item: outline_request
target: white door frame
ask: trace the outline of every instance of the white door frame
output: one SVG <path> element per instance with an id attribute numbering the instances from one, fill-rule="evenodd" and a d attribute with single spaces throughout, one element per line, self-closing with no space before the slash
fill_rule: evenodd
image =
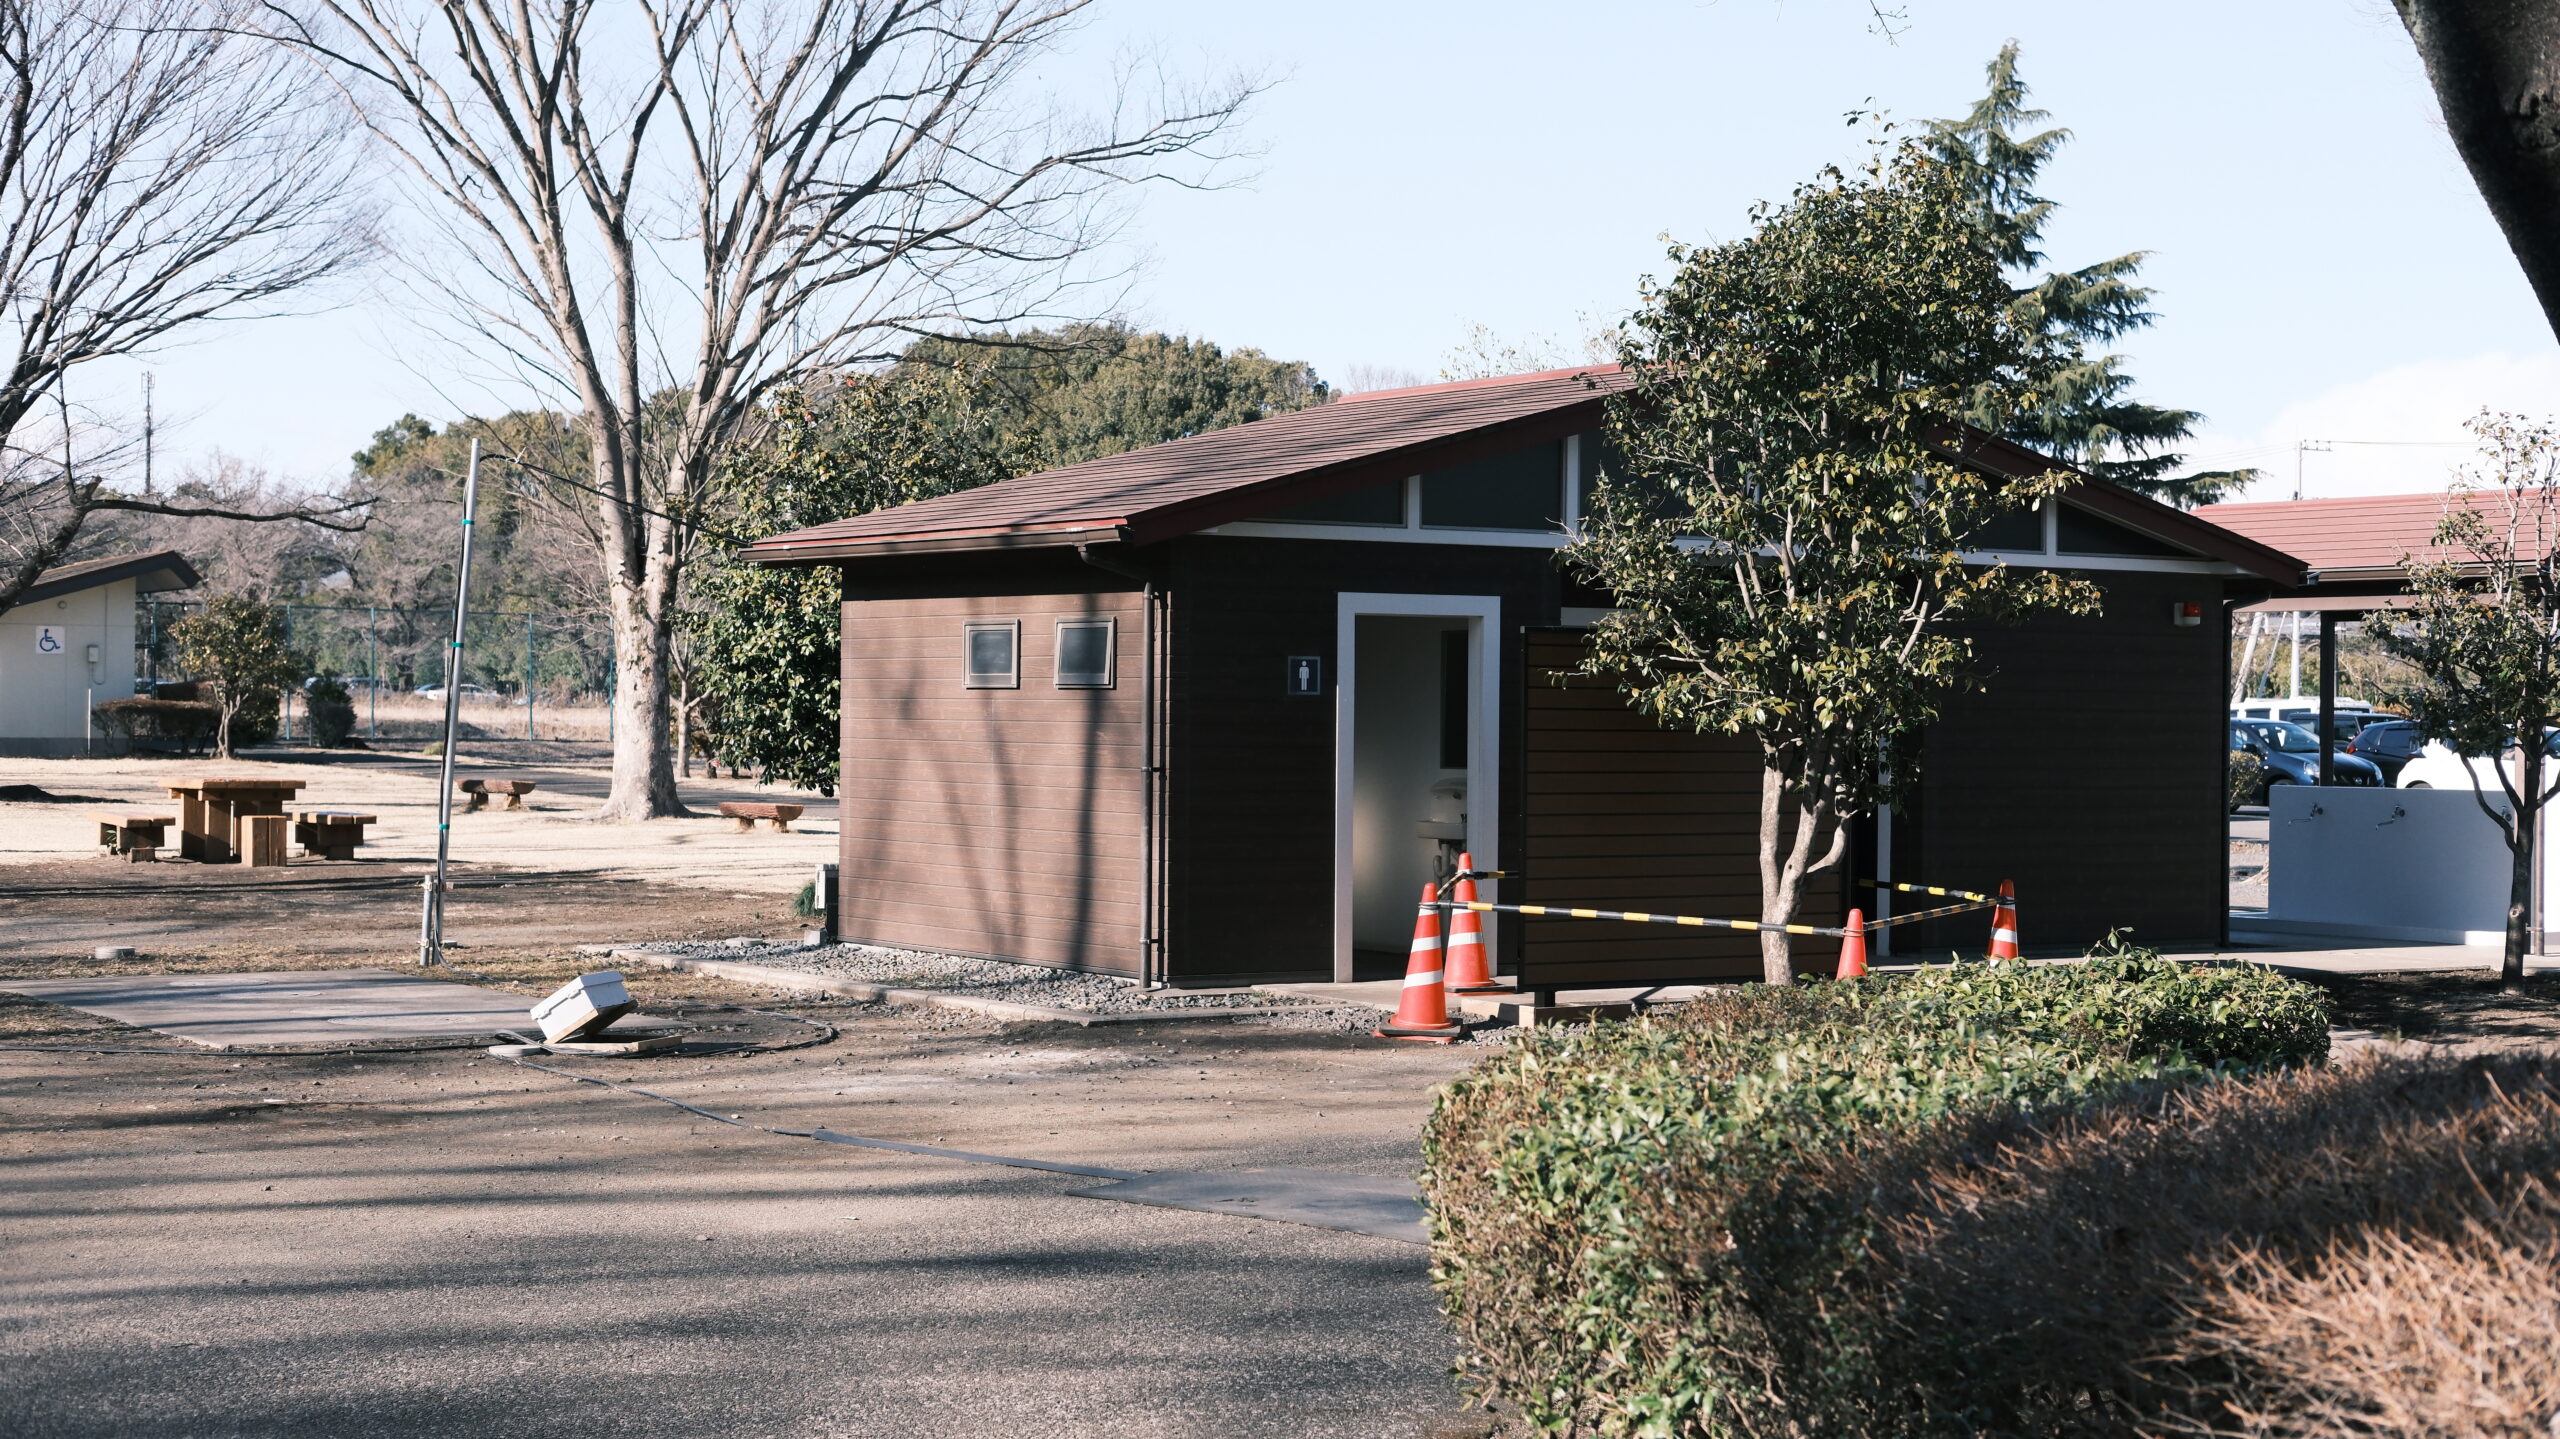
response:
<path id="1" fill-rule="evenodd" d="M 1370 614 L 1470 620 L 1471 662 L 1478 680 L 1476 702 L 1469 726 L 1467 850 L 1498 865 L 1499 763 L 1501 752 L 1501 601 L 1499 596 L 1340 592 L 1338 598 L 1336 661 L 1336 793 L 1333 972 L 1336 983 L 1352 981 L 1354 936 L 1353 787 L 1357 660 L 1356 619 Z M 1497 915 L 1485 915 L 1487 956 L 1495 953 Z"/>

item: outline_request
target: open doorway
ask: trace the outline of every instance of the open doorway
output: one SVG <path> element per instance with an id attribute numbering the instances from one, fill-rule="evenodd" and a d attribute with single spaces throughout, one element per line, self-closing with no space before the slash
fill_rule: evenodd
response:
<path id="1" fill-rule="evenodd" d="M 1342 595 L 1337 732 L 1337 853 L 1335 977 L 1342 981 L 1392 978 L 1405 972 L 1419 888 L 1445 875 L 1458 852 L 1473 851 L 1489 866 L 1495 850 L 1498 663 L 1490 642 L 1499 631 L 1499 600 L 1490 596 Z"/>

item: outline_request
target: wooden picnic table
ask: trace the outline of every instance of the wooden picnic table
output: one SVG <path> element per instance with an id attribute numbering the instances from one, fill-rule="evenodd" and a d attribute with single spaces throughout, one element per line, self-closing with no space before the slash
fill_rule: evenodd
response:
<path id="1" fill-rule="evenodd" d="M 180 805 L 180 857 L 208 863 L 233 863 L 240 859 L 244 837 L 240 822 L 252 816 L 283 816 L 287 804 L 309 783 L 301 780 L 236 777 L 201 777 L 163 781 L 163 787 Z"/>
<path id="2" fill-rule="evenodd" d="M 377 815 L 348 811 L 298 809 L 292 812 L 295 841 L 301 845 L 306 855 L 336 860 L 353 860 L 353 849 L 365 843 L 365 826 L 377 822 Z"/>

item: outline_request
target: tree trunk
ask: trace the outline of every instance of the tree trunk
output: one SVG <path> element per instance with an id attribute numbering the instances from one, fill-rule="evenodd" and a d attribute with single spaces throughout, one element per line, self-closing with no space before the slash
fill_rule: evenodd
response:
<path id="1" fill-rule="evenodd" d="M 1788 798 L 1791 787 L 1785 772 L 1764 762 L 1759 839 L 1762 895 L 1759 918 L 1763 924 L 1793 924 L 1802 899 L 1807 857 L 1817 823 L 1797 810 L 1791 827 Z M 1763 930 L 1758 933 L 1765 983 L 1785 986 L 1793 982 L 1792 937 L 1781 930 Z"/>
<path id="2" fill-rule="evenodd" d="M 613 586 L 613 614 L 617 683 L 611 702 L 614 708 L 614 745 L 611 792 L 597 817 L 610 820 L 640 820 L 687 815 L 677 790 L 672 762 L 668 638 L 663 612 L 653 614 L 646 592 L 618 583 Z"/>
<path id="3" fill-rule="evenodd" d="M 221 706 L 216 737 L 216 758 L 227 761 L 235 757 L 232 736 L 232 725 L 240 706 L 226 702 Z"/>
<path id="4" fill-rule="evenodd" d="M 2545 0 L 2395 0 L 2396 8 L 2418 51 L 2454 144 L 2520 264 L 2552 329 L 2560 335 L 2560 9 Z"/>
<path id="5" fill-rule="evenodd" d="M 2511 861 L 2510 904 L 2507 913 L 2501 971 L 2502 987 L 2512 993 L 2520 989 L 2524 976 L 2524 961 L 2532 946 L 2536 811 L 2519 813 L 2511 838 Z"/>

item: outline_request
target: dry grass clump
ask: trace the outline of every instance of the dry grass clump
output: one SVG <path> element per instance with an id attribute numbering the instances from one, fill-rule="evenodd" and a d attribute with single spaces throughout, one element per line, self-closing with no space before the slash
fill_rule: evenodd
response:
<path id="1" fill-rule="evenodd" d="M 2374 1232 L 2334 1237 L 2305 1264 L 2254 1249 L 2230 1260 L 2188 1318 L 2186 1362 L 2206 1361 L 2240 1378 L 2228 1397 L 2231 1417 L 2212 1431 L 2252 1439 L 2314 1439 L 2318 1436 L 2478 1436 L 2482 1439 L 2544 1439 L 2560 1431 L 2560 1226 L 2551 1190 L 2530 1180 L 2491 1219 L 2471 1218 L 2452 1236 Z"/>
<path id="2" fill-rule="evenodd" d="M 1827 1182 L 1864 1188 L 1879 1201 L 1871 1264 L 1853 1269 L 1854 1305 L 1882 1318 L 1870 1392 L 1848 1405 L 1868 1433 L 2310 1436 L 2550 1436 L 2560 1407 L 2560 1209 L 2546 1183 L 2560 1167 L 2560 1065 L 2540 1058 L 2457 1063 L 2404 1061 L 2262 1075 L 2044 1119 L 1994 1118 L 1926 1144 L 1845 1163 Z"/>

